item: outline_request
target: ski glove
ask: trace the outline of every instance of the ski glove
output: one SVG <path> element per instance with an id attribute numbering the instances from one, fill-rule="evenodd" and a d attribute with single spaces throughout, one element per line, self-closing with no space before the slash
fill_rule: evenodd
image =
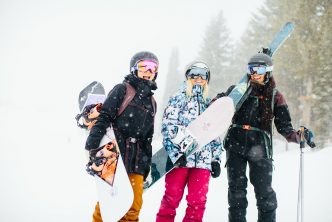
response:
<path id="1" fill-rule="evenodd" d="M 304 127 L 304 137 L 305 139 L 307 144 L 312 148 L 316 147 L 315 143 L 314 142 L 314 135 L 312 130 L 310 130 L 307 128 L 303 126 L 300 127 Z M 301 131 L 299 130 L 298 129 L 297 133 L 300 137 L 301 135 Z"/>
<path id="2" fill-rule="evenodd" d="M 219 177 L 221 172 L 221 168 L 219 162 L 212 162 L 211 165 L 211 175 L 214 179 L 215 178 Z"/>
<path id="3" fill-rule="evenodd" d="M 186 156 L 184 153 L 174 164 L 174 166 L 181 167 L 186 167 L 187 162 L 186 157 Z"/>
<path id="4" fill-rule="evenodd" d="M 228 96 L 225 94 L 227 93 L 221 92 L 223 93 L 218 93 L 216 97 L 212 99 L 209 105 L 210 105 L 218 99 L 222 97 Z"/>

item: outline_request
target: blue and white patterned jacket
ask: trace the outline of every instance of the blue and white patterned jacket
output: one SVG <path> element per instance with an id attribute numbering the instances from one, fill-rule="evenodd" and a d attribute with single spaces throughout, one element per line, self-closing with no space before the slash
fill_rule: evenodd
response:
<path id="1" fill-rule="evenodd" d="M 184 128 L 188 126 L 189 123 L 197 118 L 208 106 L 210 99 L 203 100 L 202 89 L 199 85 L 194 85 L 193 90 L 193 97 L 186 96 L 186 89 L 187 85 L 184 83 L 180 90 L 173 96 L 169 99 L 168 104 L 164 111 L 162 123 L 163 145 L 172 161 L 174 162 L 174 157 L 178 156 L 179 152 L 179 148 L 173 144 L 170 138 L 170 133 L 175 125 L 180 126 Z M 195 153 L 187 157 L 187 162 L 186 167 L 191 168 L 199 168 L 211 170 L 211 162 L 216 161 L 220 163 L 222 148 L 221 143 L 219 138 L 217 138 L 202 148 L 201 151 Z"/>

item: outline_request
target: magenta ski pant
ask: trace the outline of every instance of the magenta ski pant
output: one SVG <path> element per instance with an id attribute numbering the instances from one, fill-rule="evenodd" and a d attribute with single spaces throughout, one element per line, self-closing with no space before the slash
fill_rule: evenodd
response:
<path id="1" fill-rule="evenodd" d="M 188 190 L 188 194 L 186 197 L 187 203 L 187 207 L 185 216 L 183 222 L 195 221 L 200 222 L 202 221 L 205 209 L 207 198 L 208 188 L 210 176 L 210 171 L 206 169 L 192 168 L 175 168 L 165 176 L 165 191 L 159 210 L 157 214 L 156 222 L 173 222 L 175 218 L 176 214 L 176 210 L 179 205 L 184 193 L 185 186 L 187 185 Z"/>

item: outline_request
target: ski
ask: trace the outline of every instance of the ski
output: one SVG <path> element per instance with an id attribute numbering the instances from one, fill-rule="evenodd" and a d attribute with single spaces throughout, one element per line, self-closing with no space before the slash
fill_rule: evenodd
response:
<path id="1" fill-rule="evenodd" d="M 293 31 L 295 27 L 295 24 L 291 22 L 287 22 L 276 35 L 269 45 L 268 48 L 264 48 L 262 52 L 272 57 L 282 45 L 289 37 Z M 232 98 L 234 103 L 235 110 L 239 110 L 239 109 L 244 101 L 245 101 L 246 97 L 242 96 L 247 92 L 250 93 L 249 87 L 247 83 L 248 83 L 248 77 L 246 73 L 243 77 L 235 87 L 230 93 L 228 96 Z"/>

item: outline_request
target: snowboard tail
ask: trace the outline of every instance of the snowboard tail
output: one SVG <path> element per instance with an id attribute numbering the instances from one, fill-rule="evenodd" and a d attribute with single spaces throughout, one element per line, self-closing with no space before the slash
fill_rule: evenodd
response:
<path id="1" fill-rule="evenodd" d="M 101 83 L 97 82 L 98 81 L 94 81 L 91 83 L 82 90 L 81 91 L 78 98 L 79 108 L 80 112 L 82 112 L 84 107 L 87 105 L 87 101 L 89 97 L 89 94 L 91 94 L 103 96 L 103 101 L 105 98 L 105 92 L 104 88 Z"/>

